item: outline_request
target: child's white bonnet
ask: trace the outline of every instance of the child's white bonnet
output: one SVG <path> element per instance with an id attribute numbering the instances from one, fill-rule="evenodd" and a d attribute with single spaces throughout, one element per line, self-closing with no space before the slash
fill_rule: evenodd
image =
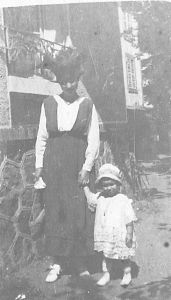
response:
<path id="1" fill-rule="evenodd" d="M 110 178 L 117 181 L 121 184 L 121 173 L 119 169 L 115 166 L 111 164 L 105 164 L 101 166 L 99 170 L 99 174 L 97 178 L 96 183 L 98 183 L 101 179 L 107 177 L 105 178 Z"/>

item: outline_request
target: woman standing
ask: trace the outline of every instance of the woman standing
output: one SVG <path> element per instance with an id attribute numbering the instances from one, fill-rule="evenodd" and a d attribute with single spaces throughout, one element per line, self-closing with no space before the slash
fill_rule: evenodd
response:
<path id="1" fill-rule="evenodd" d="M 45 227 L 46 247 L 47 254 L 54 259 L 51 269 L 46 279 L 47 282 L 52 282 L 56 280 L 61 272 L 63 265 L 69 257 L 75 257 L 75 265 L 80 273 L 86 269 L 85 265 L 77 263 L 84 260 L 78 259 L 85 257 L 93 251 L 93 216 L 88 209 L 82 187 L 93 182 L 93 165 L 98 155 L 99 147 L 99 129 L 97 112 L 94 105 L 90 99 L 86 97 L 79 97 L 76 91 L 80 77 L 82 73 L 82 57 L 74 50 L 68 49 L 66 50 L 61 50 L 57 58 L 46 62 L 46 68 L 50 68 L 55 74 L 62 89 L 62 93 L 45 99 L 42 105 L 36 144 L 36 179 L 43 175 L 47 186 L 43 193 L 45 204 L 45 216 L 46 223 Z"/>

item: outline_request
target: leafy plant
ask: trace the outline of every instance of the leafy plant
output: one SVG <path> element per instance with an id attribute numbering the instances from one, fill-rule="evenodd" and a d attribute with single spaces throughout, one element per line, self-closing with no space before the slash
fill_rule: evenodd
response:
<path id="1" fill-rule="evenodd" d="M 135 157 L 134 153 L 129 153 L 129 155 L 127 159 L 121 161 L 121 165 L 120 167 L 123 174 L 123 180 L 124 182 L 129 184 L 130 188 L 131 188 L 133 193 L 137 198 L 138 200 L 142 199 L 145 190 L 146 191 L 148 188 L 149 184 L 148 180 L 144 167 L 139 163 L 137 161 Z"/>
<path id="2" fill-rule="evenodd" d="M 8 51 L 9 61 L 15 61 L 19 56 L 24 55 L 30 54 L 35 55 L 38 50 L 38 49 L 40 42 L 39 42 L 32 36 L 22 34 L 18 32 L 9 32 L 8 37 Z"/>

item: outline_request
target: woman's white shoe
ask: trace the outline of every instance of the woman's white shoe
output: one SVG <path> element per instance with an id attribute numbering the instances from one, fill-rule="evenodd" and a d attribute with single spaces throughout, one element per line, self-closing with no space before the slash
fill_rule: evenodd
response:
<path id="1" fill-rule="evenodd" d="M 131 273 L 129 272 L 130 273 L 125 273 L 122 280 L 120 284 L 122 286 L 128 286 L 131 282 L 132 278 L 131 277 Z"/>
<path id="2" fill-rule="evenodd" d="M 98 286 L 102 286 L 101 287 L 106 285 L 106 284 L 110 282 L 110 273 L 108 272 L 104 272 L 104 273 L 102 277 L 97 283 Z"/>
<path id="3" fill-rule="evenodd" d="M 55 265 L 50 266 L 50 271 L 47 276 L 45 281 L 50 283 L 56 281 L 59 277 L 59 276 L 61 273 L 61 266 L 57 264 L 53 264 Z"/>
<path id="4" fill-rule="evenodd" d="M 43 180 L 41 176 L 35 183 L 34 186 L 35 189 L 42 189 L 46 188 L 46 184 Z"/>

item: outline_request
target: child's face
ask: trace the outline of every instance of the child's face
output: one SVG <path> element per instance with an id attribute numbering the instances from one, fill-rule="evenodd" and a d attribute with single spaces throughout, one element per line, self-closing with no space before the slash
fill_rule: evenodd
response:
<path id="1" fill-rule="evenodd" d="M 119 182 L 109 178 L 102 178 L 100 184 L 100 186 L 102 190 L 103 195 L 107 197 L 111 197 L 114 196 L 120 192 L 120 184 Z"/>

